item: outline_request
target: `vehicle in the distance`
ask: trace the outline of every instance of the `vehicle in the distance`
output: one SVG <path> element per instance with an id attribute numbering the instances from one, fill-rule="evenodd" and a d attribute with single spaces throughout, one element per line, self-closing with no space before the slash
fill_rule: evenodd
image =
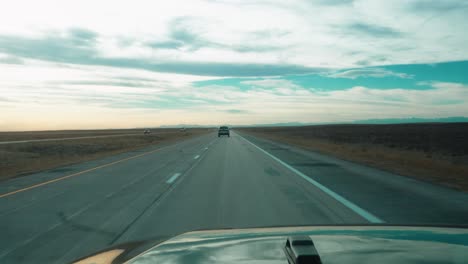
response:
<path id="1" fill-rule="evenodd" d="M 145 129 L 143 133 L 146 135 L 147 134 L 151 134 L 151 130 L 149 129 Z"/>
<path id="2" fill-rule="evenodd" d="M 218 137 L 222 136 L 223 135 L 228 135 L 226 136 L 230 137 L 230 132 L 228 127 L 226 126 L 221 126 L 218 131 Z"/>
<path id="3" fill-rule="evenodd" d="M 386 226 L 370 225 L 368 226 L 336 226 L 292 227 L 196 231 L 183 234 L 165 241 L 154 241 L 152 246 L 146 243 L 130 243 L 126 245 L 117 246 L 86 258 L 82 258 L 80 263 L 94 263 L 93 259 L 100 263 L 182 263 L 262 263 L 283 264 L 358 263 L 402 263 L 406 264 L 427 263 L 465 263 L 468 259 L 468 228 L 414 226 Z"/>

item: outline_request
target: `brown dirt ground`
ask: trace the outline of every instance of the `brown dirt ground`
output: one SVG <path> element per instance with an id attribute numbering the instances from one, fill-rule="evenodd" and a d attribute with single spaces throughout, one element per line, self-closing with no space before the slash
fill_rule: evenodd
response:
<path id="1" fill-rule="evenodd" d="M 468 192 L 468 123 L 453 123 L 445 124 L 435 123 L 430 124 L 372 125 L 334 125 L 290 127 L 256 128 L 243 128 L 238 130 L 257 136 L 285 143 L 367 165 L 406 176 L 428 181 Z"/>
<path id="2" fill-rule="evenodd" d="M 160 130 L 152 130 L 152 133 L 148 135 L 143 135 L 141 130 L 137 130 L 142 134 L 140 135 L 104 138 L 78 139 L 59 141 L 36 142 L 0 145 L 0 180 L 3 180 L 35 172 L 75 163 L 87 161 L 137 149 L 152 145 L 173 142 L 204 134 L 210 132 L 210 129 L 188 129 L 184 132 L 177 129 L 162 129 Z M 85 136 L 105 135 L 114 134 L 130 134 L 128 130 L 115 132 L 116 131 L 105 130 L 107 131 L 97 131 L 93 134 L 88 131 L 67 131 L 27 132 L 31 136 L 24 139 L 24 134 L 20 134 L 20 137 L 10 137 L 16 140 L 69 137 L 70 135 Z"/>
<path id="3" fill-rule="evenodd" d="M 117 135 L 134 134 L 138 134 L 143 133 L 144 129 L 106 129 L 102 130 L 60 130 L 38 131 L 34 131 L 4 132 L 0 132 L 0 142 L 7 141 L 32 140 L 39 139 L 48 139 L 81 137 L 98 136 Z M 165 129 L 152 129 L 153 132 L 161 133 L 166 132 L 176 131 L 178 129 L 172 129 L 169 128 Z"/>

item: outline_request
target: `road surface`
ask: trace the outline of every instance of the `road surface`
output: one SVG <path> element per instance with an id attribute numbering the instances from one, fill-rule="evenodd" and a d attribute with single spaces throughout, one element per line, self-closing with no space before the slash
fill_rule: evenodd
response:
<path id="1" fill-rule="evenodd" d="M 138 135 L 143 136 L 143 134 L 141 133 L 134 133 L 132 134 L 124 134 L 110 135 L 90 136 L 73 137 L 57 138 L 37 139 L 20 140 L 8 141 L 0 141 L 0 145 L 16 144 L 23 143 L 47 142 L 52 141 L 65 141 L 70 140 L 85 139 L 106 138 L 114 137 L 133 136 Z"/>
<path id="2" fill-rule="evenodd" d="M 206 229 L 296 225 L 385 223 L 392 224 L 468 224 L 468 195 L 445 188 L 407 178 L 258 138 L 232 132 L 231 137 L 219 138 L 213 133 L 170 145 L 152 147 L 94 161 L 60 168 L 6 181 L 0 183 L 0 263 L 64 263 L 112 245 L 138 240 L 167 238 L 188 231 Z"/>

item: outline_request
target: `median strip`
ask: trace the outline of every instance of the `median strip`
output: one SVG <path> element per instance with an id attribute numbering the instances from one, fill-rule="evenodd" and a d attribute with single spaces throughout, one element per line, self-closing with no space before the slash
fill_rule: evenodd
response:
<path id="1" fill-rule="evenodd" d="M 99 138 L 120 137 L 127 136 L 142 135 L 139 133 L 134 133 L 132 134 L 124 134 L 110 135 L 90 136 L 74 137 L 62 138 L 58 138 L 38 139 L 25 140 L 9 141 L 2 141 L 1 140 L 0 145 L 12 144 L 31 143 L 38 142 L 59 141 L 73 140 L 82 139 L 95 139 Z"/>

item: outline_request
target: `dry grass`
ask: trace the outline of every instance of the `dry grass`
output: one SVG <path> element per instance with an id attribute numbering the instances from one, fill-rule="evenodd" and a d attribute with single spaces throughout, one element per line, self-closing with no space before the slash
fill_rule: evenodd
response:
<path id="1" fill-rule="evenodd" d="M 459 134 L 466 132 L 466 125 L 455 129 L 451 128 L 442 133 L 446 138 L 434 138 L 430 141 L 424 139 L 429 130 L 425 127 L 416 128 L 412 126 L 410 130 L 414 137 L 410 144 L 405 142 L 412 136 L 405 136 L 400 141 L 402 127 L 393 128 L 390 126 L 373 129 L 369 126 L 364 129 L 347 126 L 346 130 L 350 133 L 347 139 L 341 127 L 326 126 L 285 128 L 257 128 L 243 129 L 243 131 L 253 135 L 296 146 L 382 169 L 402 175 L 436 183 L 460 190 L 468 191 L 468 159 L 466 141 L 458 140 L 460 136 L 464 137 L 468 134 Z M 322 133 L 325 131 L 330 132 L 332 128 L 339 129 L 339 138 L 332 133 Z M 358 141 L 356 136 L 353 130 L 358 130 L 360 135 Z M 444 142 L 444 145 L 438 145 L 438 141 Z M 418 138 L 418 129 L 422 129 Z"/>
<path id="2" fill-rule="evenodd" d="M 85 137 L 94 136 L 122 135 L 131 134 L 141 134 L 143 131 L 143 129 L 106 129 L 104 130 L 65 130 L 35 131 L 13 132 L 0 132 L 0 142 L 7 141 L 34 140 L 38 139 L 63 138 Z M 158 133 L 165 133 L 173 131 L 176 131 L 176 129 L 154 129 L 152 130 Z"/>
<path id="3" fill-rule="evenodd" d="M 56 167 L 95 159 L 111 155 L 129 151 L 152 145 L 174 142 L 207 133 L 211 130 L 207 129 L 192 129 L 182 132 L 177 129 L 162 129 L 160 130 L 152 130 L 152 134 L 147 135 L 143 135 L 140 129 L 138 135 L 116 137 L 80 139 L 56 141 L 21 143 L 17 144 L 0 145 L 0 180 L 2 180 L 38 171 L 50 169 Z M 122 134 L 130 134 L 127 130 L 123 132 L 120 130 L 116 132 L 107 130 L 98 132 L 93 134 L 80 131 L 53 131 L 53 133 L 38 132 L 34 133 L 28 132 L 31 137 L 25 138 L 23 133 L 18 137 L 9 137 L 13 140 L 35 139 L 52 138 L 70 137 L 70 135 L 85 136 L 106 135 L 119 133 Z M 49 137 L 43 137 L 46 133 Z"/>

